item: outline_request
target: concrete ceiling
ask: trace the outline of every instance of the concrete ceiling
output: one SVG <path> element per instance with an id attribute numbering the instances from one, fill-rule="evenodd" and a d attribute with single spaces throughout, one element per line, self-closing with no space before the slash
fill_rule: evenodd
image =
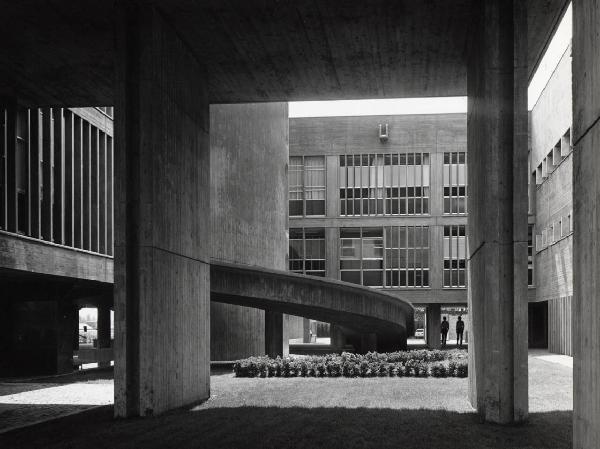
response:
<path id="1" fill-rule="evenodd" d="M 150 0 L 158 6 L 199 60 L 205 63 L 210 73 L 210 99 L 215 103 L 320 99 L 401 97 L 466 95 L 465 54 L 473 0 L 204 0 Z M 29 103 L 81 106 L 113 104 L 114 42 L 113 21 L 114 3 L 94 0 L 0 0 L 0 93 L 19 95 Z M 567 0 L 528 0 L 529 20 L 529 57 L 531 72 L 535 67 Z"/>

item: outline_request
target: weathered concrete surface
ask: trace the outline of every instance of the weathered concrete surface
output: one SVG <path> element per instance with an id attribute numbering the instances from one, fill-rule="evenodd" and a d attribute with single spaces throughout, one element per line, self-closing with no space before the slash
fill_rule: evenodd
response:
<path id="1" fill-rule="evenodd" d="M 278 356 L 285 357 L 289 355 L 289 336 L 287 330 L 288 326 L 287 325 L 288 315 L 282 313 L 267 310 L 265 313 L 265 327 L 264 331 L 265 345 L 265 354 L 273 358 Z"/>
<path id="2" fill-rule="evenodd" d="M 50 243 L 8 234 L 0 234 L 0 269 L 7 269 L 36 274 L 48 275 L 83 280 L 107 283 L 113 283 L 113 262 L 111 258 L 79 250 L 75 250 Z"/>
<path id="3" fill-rule="evenodd" d="M 161 13 L 175 28 L 194 56 L 211 67 L 210 101 L 216 103 L 318 99 L 464 95 L 466 90 L 466 69 L 464 53 L 475 0 L 434 0 L 426 2 L 377 0 L 373 2 L 332 0 L 325 3 L 264 1 L 251 1 L 226 5 L 219 2 L 191 2 L 183 0 L 155 0 L 144 3 L 158 6 Z M 117 98 L 112 84 L 114 69 L 114 5 L 85 0 L 44 3 L 33 1 L 6 1 L 2 2 L 2 69 L 0 73 L 0 92 L 19 92 L 23 96 L 49 104 L 88 105 L 92 104 L 109 105 Z M 532 30 L 528 51 L 531 70 L 535 67 L 567 0 L 531 0 L 527 3 L 529 24 Z"/>
<path id="4" fill-rule="evenodd" d="M 469 308 L 472 319 L 470 351 L 474 360 L 475 376 L 470 377 L 471 400 L 482 417 L 489 421 L 501 423 L 525 421 L 528 413 L 527 395 L 527 108 L 526 75 L 527 71 L 526 48 L 527 24 L 522 2 L 498 0 L 480 3 L 478 10 L 479 21 L 473 31 L 468 76 L 468 137 L 469 153 L 468 166 L 470 175 L 469 250 L 470 257 Z"/>
<path id="5" fill-rule="evenodd" d="M 208 398 L 209 394 L 210 305 L 209 286 L 210 241 L 209 114 L 206 74 L 177 33 L 159 12 L 149 7 L 136 7 L 128 3 L 122 6 L 117 27 L 118 60 L 116 117 L 115 210 L 116 235 L 115 248 L 115 416 L 150 415 Z"/>
<path id="6" fill-rule="evenodd" d="M 441 304 L 428 304 L 426 308 L 426 340 L 427 346 L 431 349 L 440 349 L 441 345 Z"/>
<path id="7" fill-rule="evenodd" d="M 574 239 L 573 247 L 574 257 L 573 325 L 574 385 L 574 412 L 573 449 L 592 449 L 600 446 L 600 340 L 600 303 L 597 298 L 600 287 L 600 188 L 598 173 L 600 169 L 600 79 L 600 37 L 598 33 L 598 23 L 600 19 L 600 4 L 580 0 L 573 2 L 573 133 L 574 153 L 573 157 Z"/>
<path id="8" fill-rule="evenodd" d="M 213 105 L 210 109 L 211 151 L 211 208 L 212 258 L 215 260 L 283 270 L 287 268 L 287 220 L 288 103 L 269 103 L 265 104 Z M 213 303 L 211 305 L 211 360 L 232 360 L 265 353 L 265 318 L 262 310 L 228 304 Z M 278 332 L 283 337 L 283 329 Z"/>
<path id="9" fill-rule="evenodd" d="M 406 345 L 406 331 L 408 324 L 413 318 L 413 309 L 411 305 L 379 291 L 369 288 L 330 279 L 300 275 L 278 270 L 272 270 L 235 264 L 227 264 L 214 261 L 211 265 L 211 301 L 256 307 L 271 311 L 292 314 L 335 324 L 348 328 L 359 334 L 377 334 L 377 350 L 388 350 L 397 349 Z"/>

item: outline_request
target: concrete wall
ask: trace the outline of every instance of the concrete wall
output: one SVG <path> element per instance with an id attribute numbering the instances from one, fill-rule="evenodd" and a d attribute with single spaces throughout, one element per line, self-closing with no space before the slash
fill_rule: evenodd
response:
<path id="1" fill-rule="evenodd" d="M 572 82 L 572 69 L 571 47 L 569 44 L 530 114 L 530 141 L 531 145 L 530 160 L 530 193 L 533 197 L 535 220 L 534 242 L 535 266 L 535 301 L 548 301 L 548 347 L 550 351 L 570 355 L 572 342 L 571 336 L 572 328 L 570 306 L 573 293 L 573 237 L 571 224 L 573 212 L 573 154 L 570 148 L 570 133 L 566 141 L 563 136 L 572 128 L 572 95 L 570 87 Z M 553 163 L 546 176 L 540 179 L 540 171 L 535 169 L 541 164 L 548 166 L 548 156 L 555 146 L 561 146 L 561 138 L 564 154 L 560 161 L 551 159 Z M 541 244 L 542 234 L 546 234 L 547 244 Z M 554 237 L 548 237 L 552 226 Z"/>
<path id="2" fill-rule="evenodd" d="M 572 231 L 566 231 L 570 227 L 569 218 L 572 214 L 573 205 L 572 200 L 572 155 L 563 160 L 560 166 L 536 189 L 536 213 L 535 236 L 541 236 L 543 230 L 549 233 L 550 226 L 554 226 L 557 238 L 553 243 L 549 243 L 536 251 L 534 241 L 536 301 L 546 300 L 572 295 L 573 288 L 572 267 L 573 248 Z M 560 227 L 562 221 L 563 235 L 555 229 Z"/>
<path id="3" fill-rule="evenodd" d="M 571 46 L 567 47 L 565 51 L 543 91 L 531 112 L 530 117 L 531 148 L 532 152 L 531 163 L 531 170 L 535 169 L 538 165 L 571 126 L 572 122 L 572 96 L 570 87 L 572 78 L 571 62 Z"/>
<path id="4" fill-rule="evenodd" d="M 283 270 L 287 270 L 287 174 L 288 152 L 288 124 L 287 103 L 265 103 L 263 104 L 211 105 L 210 133 L 211 137 L 211 197 L 212 259 Z M 212 302 L 211 307 L 211 360 L 231 360 L 265 353 L 265 329 L 264 312 L 259 309 Z"/>
<path id="5" fill-rule="evenodd" d="M 548 300 L 548 350 L 551 352 L 573 356 L 572 347 L 572 296 L 567 296 L 554 299 Z"/>
<path id="6" fill-rule="evenodd" d="M 435 114 L 380 116 L 342 117 L 290 118 L 290 155 L 334 155 L 358 153 L 377 153 L 419 151 L 432 152 L 455 151 L 466 151 L 466 114 Z M 388 123 L 389 139 L 382 143 L 378 137 L 378 124 Z"/>

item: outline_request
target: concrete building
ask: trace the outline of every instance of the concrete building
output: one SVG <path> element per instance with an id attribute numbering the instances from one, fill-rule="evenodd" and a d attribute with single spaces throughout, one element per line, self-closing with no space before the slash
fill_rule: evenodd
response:
<path id="1" fill-rule="evenodd" d="M 252 2 L 229 4 L 154 0 L 150 2 L 122 1 L 114 2 L 7 2 L 3 5 L 0 92 L 31 107 L 115 105 L 115 203 L 115 413 L 119 416 L 148 415 L 207 398 L 209 392 L 210 260 L 210 232 L 210 104 L 325 99 L 468 95 L 467 134 L 469 181 L 469 260 L 468 299 L 472 329 L 470 345 L 470 400 L 485 420 L 502 423 L 523 422 L 527 417 L 527 245 L 528 223 L 527 186 L 527 81 L 535 69 L 568 1 L 517 1 L 345 2 L 308 3 Z M 579 0 L 573 4 L 574 23 L 573 50 L 573 260 L 574 448 L 597 448 L 600 442 L 600 365 L 598 333 L 600 306 L 597 300 L 600 259 L 599 190 L 597 182 L 600 97 L 598 4 Z"/>
<path id="2" fill-rule="evenodd" d="M 467 300 L 467 148 L 467 114 L 421 115 L 296 118 L 290 118 L 289 200 L 290 271 L 328 277 L 380 289 L 417 306 L 426 306 L 427 343 L 431 347 L 440 348 L 441 306 L 467 306 Z"/>
<path id="3" fill-rule="evenodd" d="M 112 304 L 114 218 L 113 213 L 113 179 L 114 173 L 112 108 L 27 108 L 14 102 L 4 101 L 1 106 L 0 181 L 0 287 L 2 291 L 0 341 L 3 356 L 0 361 L 0 375 L 64 373 L 73 370 L 73 354 L 78 348 L 78 309 L 87 306 L 97 307 L 99 312 L 96 361 L 106 365 L 112 358 L 110 331 L 110 311 Z"/>
<path id="4" fill-rule="evenodd" d="M 573 150 L 571 135 L 573 121 L 572 110 L 572 65 L 571 48 L 569 44 L 530 114 L 530 221 L 534 221 L 535 244 L 530 246 L 534 259 L 535 296 L 529 307 L 530 346 L 546 347 L 553 352 L 572 355 L 573 347 L 572 335 L 573 277 Z"/>

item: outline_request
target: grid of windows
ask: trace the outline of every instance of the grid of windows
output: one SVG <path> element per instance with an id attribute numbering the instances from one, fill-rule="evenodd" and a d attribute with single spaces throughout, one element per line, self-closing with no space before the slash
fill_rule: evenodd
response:
<path id="1" fill-rule="evenodd" d="M 376 215 L 423 215 L 429 213 L 430 177 L 430 160 L 429 153 L 402 153 L 398 154 L 368 154 L 340 155 L 340 215 L 345 216 Z"/>
<path id="2" fill-rule="evenodd" d="M 443 176 L 444 196 L 444 214 L 467 214 L 467 177 L 466 156 L 466 152 L 444 152 Z"/>
<path id="3" fill-rule="evenodd" d="M 395 226 L 385 228 L 385 287 L 429 287 L 429 226 Z"/>
<path id="4" fill-rule="evenodd" d="M 533 252 L 533 241 L 534 225 L 529 223 L 528 228 L 528 286 L 534 286 L 534 273 Z"/>
<path id="5" fill-rule="evenodd" d="M 381 228 L 340 228 L 340 276 L 341 280 L 367 286 L 395 288 L 402 287 L 429 287 L 429 230 L 428 226 L 396 226 Z"/>
<path id="6" fill-rule="evenodd" d="M 288 180 L 289 186 L 289 216 L 321 216 L 325 215 L 326 173 L 324 156 L 292 156 L 289 160 Z"/>
<path id="7" fill-rule="evenodd" d="M 0 109 L 0 212 L 0 229 L 61 245 L 107 255 L 113 255 L 113 141 L 111 136 L 70 110 L 61 108 L 26 109 L 10 105 Z"/>
<path id="8" fill-rule="evenodd" d="M 443 287 L 466 287 L 466 238 L 464 225 L 451 225 L 449 226 L 444 226 L 443 249 L 444 260 Z"/>
<path id="9" fill-rule="evenodd" d="M 325 235 L 324 228 L 291 228 L 289 231 L 289 270 L 297 273 L 325 277 Z"/>
<path id="10" fill-rule="evenodd" d="M 343 281 L 370 286 L 383 286 L 383 228 L 340 228 L 340 277 Z"/>

